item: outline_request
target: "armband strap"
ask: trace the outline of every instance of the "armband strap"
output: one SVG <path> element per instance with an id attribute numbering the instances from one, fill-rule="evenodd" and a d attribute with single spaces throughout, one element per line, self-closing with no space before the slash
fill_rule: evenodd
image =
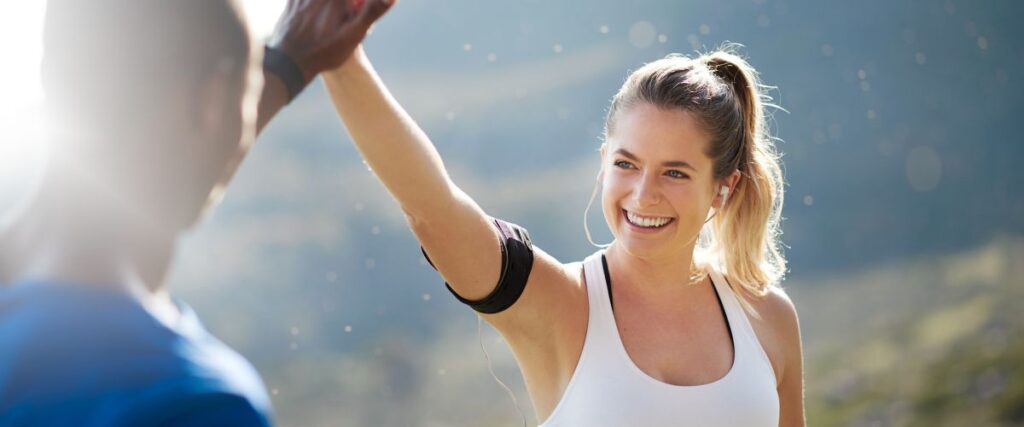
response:
<path id="1" fill-rule="evenodd" d="M 498 219 L 492 219 L 500 234 L 499 239 L 502 257 L 501 272 L 497 285 L 491 293 L 482 299 L 478 300 L 469 300 L 459 295 L 446 283 L 448 290 L 461 302 L 469 306 L 476 311 L 487 314 L 493 314 L 501 312 L 512 306 L 523 293 L 533 265 L 533 252 L 532 243 L 526 230 L 520 226 Z M 436 269 L 426 252 L 420 247 L 429 264 Z"/>

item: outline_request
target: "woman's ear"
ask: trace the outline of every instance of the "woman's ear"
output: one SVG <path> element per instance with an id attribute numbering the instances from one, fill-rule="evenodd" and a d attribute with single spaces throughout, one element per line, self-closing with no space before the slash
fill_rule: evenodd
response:
<path id="1" fill-rule="evenodd" d="M 712 204 L 717 209 L 722 209 L 725 203 L 734 196 L 738 185 L 741 178 L 741 174 L 738 170 L 734 170 L 730 175 L 723 180 L 719 182 L 718 190 Z M 723 186 L 728 190 L 724 198 L 721 190 Z"/>

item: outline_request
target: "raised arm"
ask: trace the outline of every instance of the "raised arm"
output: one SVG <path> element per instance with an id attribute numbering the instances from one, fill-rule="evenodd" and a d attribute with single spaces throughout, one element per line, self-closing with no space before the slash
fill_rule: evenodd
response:
<path id="1" fill-rule="evenodd" d="M 491 220 L 475 202 L 452 182 L 437 151 L 426 135 L 398 103 L 383 84 L 361 49 L 357 49 L 350 60 L 338 68 L 323 75 L 333 102 L 356 146 L 380 180 L 401 205 L 416 236 L 445 280 L 462 297 L 473 300 L 482 299 L 493 290 L 499 278 L 501 261 L 499 237 Z"/>
<path id="2" fill-rule="evenodd" d="M 339 69 L 324 73 L 324 79 L 333 102 L 356 146 L 378 177 L 403 208 L 413 231 L 444 279 L 460 297 L 474 302 L 491 296 L 498 286 L 502 266 L 501 239 L 492 219 L 451 180 L 438 153 L 428 138 L 384 86 L 360 48 Z M 583 344 L 587 322 L 587 297 L 578 266 L 564 266 L 534 245 L 530 271 L 521 295 L 507 310 L 481 316 L 500 331 L 512 348 L 535 402 L 545 414 L 553 408 L 573 373 Z M 502 282 L 503 289 L 511 283 Z"/>

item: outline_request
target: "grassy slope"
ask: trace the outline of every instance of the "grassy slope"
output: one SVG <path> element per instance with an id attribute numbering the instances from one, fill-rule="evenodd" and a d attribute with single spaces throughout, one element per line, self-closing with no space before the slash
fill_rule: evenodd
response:
<path id="1" fill-rule="evenodd" d="M 891 266 L 851 277 L 825 281 L 813 285 L 793 284 L 791 292 L 800 312 L 805 334 L 807 368 L 806 381 L 809 425 L 904 425 L 909 426 L 1024 425 L 1024 278 L 1024 240 L 1004 238 L 972 251 L 956 255 L 919 260 L 906 265 Z"/>

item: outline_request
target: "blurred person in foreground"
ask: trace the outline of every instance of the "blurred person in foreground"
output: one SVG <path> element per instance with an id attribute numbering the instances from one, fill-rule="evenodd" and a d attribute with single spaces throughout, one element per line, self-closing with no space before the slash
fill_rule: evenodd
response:
<path id="1" fill-rule="evenodd" d="M 669 55 L 634 70 L 613 99 L 605 123 L 605 140 L 594 163 L 600 166 L 594 192 L 601 186 L 601 208 L 615 241 L 580 262 L 563 263 L 533 245 L 526 229 L 490 216 L 452 180 L 432 143 L 389 92 L 361 49 L 339 68 L 324 74 L 330 95 L 354 142 L 374 172 L 399 203 L 413 232 L 457 299 L 471 307 L 502 334 L 516 357 L 539 420 L 546 426 L 609 426 L 800 427 L 804 426 L 802 349 L 796 310 L 780 284 L 786 269 L 779 242 L 783 181 L 779 159 L 765 123 L 764 96 L 754 68 L 729 47 L 693 57 Z"/>
<path id="2" fill-rule="evenodd" d="M 230 0 L 49 0 L 45 19 L 43 77 L 52 143 L 46 170 L 30 196 L 0 222 L 0 425 L 146 426 L 151 425 L 268 425 L 271 421 L 270 402 L 258 374 L 246 360 L 207 332 L 189 307 L 169 294 L 164 283 L 179 236 L 198 222 L 216 204 L 259 130 L 321 71 L 338 66 L 363 39 L 371 24 L 387 10 L 389 3 L 376 2 L 366 7 L 342 1 L 290 1 L 266 50 L 252 36 L 238 3 Z"/>

